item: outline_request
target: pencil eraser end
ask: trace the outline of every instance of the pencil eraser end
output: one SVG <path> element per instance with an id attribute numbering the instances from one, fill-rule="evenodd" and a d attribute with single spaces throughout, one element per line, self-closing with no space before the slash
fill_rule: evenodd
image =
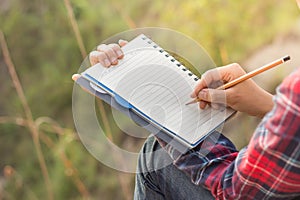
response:
<path id="1" fill-rule="evenodd" d="M 283 60 L 285 62 L 291 59 L 289 55 L 288 55 L 284 57 Z"/>

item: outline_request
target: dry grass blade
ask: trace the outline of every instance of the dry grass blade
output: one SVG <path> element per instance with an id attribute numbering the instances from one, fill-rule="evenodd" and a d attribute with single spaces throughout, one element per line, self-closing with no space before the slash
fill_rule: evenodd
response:
<path id="1" fill-rule="evenodd" d="M 0 40 L 2 52 L 3 52 L 4 60 L 7 66 L 14 86 L 17 92 L 17 94 L 20 100 L 25 113 L 26 119 L 33 141 L 35 149 L 37 153 L 39 163 L 44 179 L 49 199 L 54 199 L 52 187 L 49 176 L 48 171 L 44 157 L 42 152 L 40 143 L 38 130 L 34 123 L 31 110 L 29 106 L 26 98 L 20 81 L 16 72 L 15 67 L 11 59 L 10 55 L 4 35 L 2 31 L 0 29 Z"/>
<path id="2" fill-rule="evenodd" d="M 4 116 L 0 117 L 0 124 L 5 124 L 10 123 L 15 124 L 19 126 L 27 126 L 28 123 L 26 119 L 19 117 L 15 117 Z"/>
<path id="3" fill-rule="evenodd" d="M 68 17 L 70 22 L 72 26 L 73 31 L 76 37 L 77 42 L 81 52 L 83 59 L 87 56 L 85 47 L 84 46 L 81 34 L 80 33 L 77 22 L 74 16 L 74 12 L 70 2 L 69 0 L 64 0 L 65 6 L 68 12 Z M 112 138 L 112 134 L 111 129 L 109 125 L 109 121 L 106 114 L 102 101 L 98 101 L 98 107 L 100 111 L 100 115 L 102 120 L 105 125 L 105 129 L 108 136 L 108 137 Z M 118 175 L 118 180 L 119 178 L 121 188 L 125 198 L 129 200 L 129 199 L 133 199 L 133 198 L 128 186 L 129 181 L 127 180 L 119 174 Z M 128 22 L 130 26 L 135 26 L 135 24 L 131 22 L 129 18 L 124 19 Z M 121 158 L 116 158 L 119 159 L 123 159 Z"/>
<path id="4" fill-rule="evenodd" d="M 63 148 L 61 151 L 59 152 L 61 161 L 64 165 L 67 176 L 69 176 L 72 180 L 83 198 L 84 199 L 88 199 L 90 198 L 90 194 L 83 182 L 81 180 L 79 176 L 78 171 L 74 166 L 72 162 L 67 156 Z M 56 121 L 49 117 L 40 117 L 35 120 L 36 125 L 39 129 L 41 125 L 45 123 L 51 126 L 53 132 L 61 136 L 65 135 L 65 131 Z M 49 137 L 41 131 L 40 130 L 41 135 L 41 139 L 50 149 L 54 148 L 54 142 L 52 141 L 50 137 Z M 73 138 L 77 140 L 75 132 L 71 135 L 75 137 Z"/>
<path id="5" fill-rule="evenodd" d="M 64 0 L 65 6 L 67 10 L 70 23 L 71 23 L 77 42 L 79 46 L 80 51 L 83 58 L 85 58 L 87 56 L 87 52 L 85 47 L 79 30 L 78 25 L 75 18 L 73 10 L 71 4 L 69 0 Z"/>

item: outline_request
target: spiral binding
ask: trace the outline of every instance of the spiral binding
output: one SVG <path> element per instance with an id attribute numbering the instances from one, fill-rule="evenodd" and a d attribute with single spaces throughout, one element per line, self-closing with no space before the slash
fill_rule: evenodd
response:
<path id="1" fill-rule="evenodd" d="M 185 72 L 190 76 L 194 76 L 193 80 L 196 81 L 197 81 L 200 79 L 189 70 L 185 67 L 178 61 L 173 57 L 168 54 L 164 49 L 160 49 L 159 52 L 162 53 L 166 53 L 164 54 L 166 58 L 170 58 L 170 61 L 173 62 L 177 61 L 177 62 L 176 66 L 180 68 L 181 68 L 181 70 Z M 142 37 L 143 40 L 147 40 L 147 43 L 149 44 L 155 43 L 152 40 L 146 37 Z M 158 45 L 154 44 L 153 47 L 154 49 L 155 47 L 155 49 L 159 47 Z"/>

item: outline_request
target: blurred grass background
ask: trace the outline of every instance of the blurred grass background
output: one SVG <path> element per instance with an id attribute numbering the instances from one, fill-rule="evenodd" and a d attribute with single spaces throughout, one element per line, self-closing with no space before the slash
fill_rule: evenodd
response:
<path id="1" fill-rule="evenodd" d="M 134 186 L 134 174 L 126 174 L 109 168 L 99 162 L 88 153 L 79 140 L 73 123 L 71 107 L 72 87 L 71 75 L 76 72 L 86 54 L 102 41 L 112 35 L 133 28 L 152 26 L 170 28 L 183 33 L 193 38 L 205 48 L 218 66 L 234 62 L 244 62 L 260 48 L 271 43 L 279 35 L 285 34 L 297 24 L 299 12 L 295 1 L 269 0 L 262 1 L 256 0 L 241 1 L 235 0 L 188 0 L 184 1 L 174 0 L 134 0 L 130 1 L 110 0 L 67 0 L 61 1 L 39 0 L 0 0 L 0 28 L 1 32 L 0 73 L 0 199 L 131 199 Z M 231 123 L 232 127 L 224 130 L 242 131 L 249 134 L 230 135 L 239 148 L 246 145 L 254 128 L 251 119 L 244 116 L 237 119 L 239 125 Z M 136 153 L 143 143 L 123 134 L 112 126 L 114 142 L 123 146 L 135 146 Z M 105 104 L 103 110 L 108 109 Z M 111 113 L 107 113 L 109 120 Z"/>

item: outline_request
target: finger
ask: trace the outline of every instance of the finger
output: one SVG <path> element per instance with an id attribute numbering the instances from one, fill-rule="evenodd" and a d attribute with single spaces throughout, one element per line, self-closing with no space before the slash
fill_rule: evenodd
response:
<path id="1" fill-rule="evenodd" d="M 79 80 L 77 79 L 81 77 L 80 76 L 79 74 L 73 74 L 72 76 L 72 80 L 75 81 Z"/>
<path id="2" fill-rule="evenodd" d="M 226 94 L 225 90 L 209 89 L 202 89 L 198 94 L 198 96 L 201 100 L 214 103 L 226 104 Z"/>
<path id="3" fill-rule="evenodd" d="M 117 59 L 118 57 L 114 50 L 107 45 L 106 44 L 102 44 L 97 47 L 97 51 L 104 52 L 108 58 L 110 60 L 111 64 L 116 64 L 118 63 L 118 59 Z"/>
<path id="4" fill-rule="evenodd" d="M 108 67 L 112 64 L 111 63 L 107 56 L 104 52 L 94 51 L 92 51 L 89 55 L 89 57 L 91 65 L 95 65 L 95 64 L 99 63 L 106 67 Z"/>
<path id="5" fill-rule="evenodd" d="M 199 106 L 201 109 L 205 109 L 206 105 L 207 107 L 207 102 L 203 101 L 200 101 Z"/>
<path id="6" fill-rule="evenodd" d="M 113 49 L 113 50 L 118 57 L 119 59 L 123 58 L 124 55 L 119 45 L 115 44 L 111 44 L 107 45 L 112 49 Z"/>
<path id="7" fill-rule="evenodd" d="M 245 74 L 245 72 L 239 64 L 235 63 L 232 63 L 225 66 L 221 67 L 218 68 L 219 73 L 222 78 L 222 82 L 223 80 L 225 83 L 233 80 L 239 77 L 244 74 Z"/>
<path id="8" fill-rule="evenodd" d="M 121 47 L 125 46 L 128 42 L 128 41 L 120 39 L 119 42 L 118 42 Z"/>
<path id="9" fill-rule="evenodd" d="M 92 51 L 91 53 L 90 51 L 89 58 L 90 63 L 92 66 L 95 65 L 97 62 L 98 64 L 98 60 L 97 56 L 98 52 L 96 51 Z"/>
<path id="10" fill-rule="evenodd" d="M 207 88 L 214 82 L 222 80 L 221 76 L 219 72 L 218 68 L 210 70 L 209 70 L 203 74 L 199 82 L 196 86 L 192 94 L 191 95 L 192 98 L 195 98 L 202 89 Z"/>
<path id="11" fill-rule="evenodd" d="M 191 95 L 192 98 L 195 98 L 200 91 L 204 88 L 217 88 L 217 87 L 235 79 L 235 78 L 239 77 L 244 74 L 245 74 L 245 72 L 238 63 L 232 63 L 231 64 L 213 69 L 209 70 L 205 73 L 202 76 L 199 82 L 196 86 L 192 94 Z"/>

